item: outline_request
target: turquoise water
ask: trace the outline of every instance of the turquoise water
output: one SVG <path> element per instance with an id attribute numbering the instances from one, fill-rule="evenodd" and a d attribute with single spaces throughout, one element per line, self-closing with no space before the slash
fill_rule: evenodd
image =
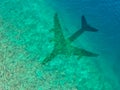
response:
<path id="1" fill-rule="evenodd" d="M 101 1 L 93 0 L 68 0 L 70 1 L 62 0 L 4 0 L 0 0 L 0 61 L 0 90 L 119 90 L 120 88 L 120 63 L 119 59 L 120 55 L 119 50 L 120 52 L 120 36 L 119 32 L 120 28 L 119 26 L 120 18 L 119 19 L 120 14 L 119 9 L 120 2 L 116 0 L 99 0 Z M 84 15 L 88 23 L 92 26 L 98 29 L 98 32 L 85 32 L 73 42 L 71 42 L 68 38 L 81 28 L 81 16 Z M 90 51 L 92 54 L 84 51 L 84 49 Z M 98 54 L 100 55 L 97 58 L 93 53 Z M 57 13 L 57 17 L 55 13 Z M 93 57 L 89 56 L 93 55 Z"/>
<path id="2" fill-rule="evenodd" d="M 97 64 L 102 68 L 102 70 L 107 78 L 109 78 L 113 80 L 117 79 L 119 83 L 120 73 L 119 58 L 120 52 L 119 54 L 120 38 L 119 40 L 120 36 L 119 32 L 120 26 L 119 28 L 120 17 L 119 19 L 120 14 L 119 9 L 120 11 L 119 3 L 120 5 L 120 1 L 116 0 L 108 0 L 110 1 L 104 0 L 97 1 L 95 0 L 70 0 L 67 2 L 64 0 L 58 1 L 54 0 L 55 4 L 51 3 L 51 0 L 48 0 L 50 5 L 57 11 L 59 12 L 63 21 L 67 28 L 70 28 L 69 32 L 73 33 L 72 32 L 72 31 L 77 30 L 81 27 L 81 21 L 80 19 L 82 15 L 85 15 L 90 23 L 100 30 L 99 31 L 98 33 L 91 33 L 87 32 L 76 41 L 74 42 L 79 46 L 83 45 L 82 46 L 91 50 L 98 52 L 100 55 L 96 60 Z M 116 76 L 113 76 L 114 75 Z"/>

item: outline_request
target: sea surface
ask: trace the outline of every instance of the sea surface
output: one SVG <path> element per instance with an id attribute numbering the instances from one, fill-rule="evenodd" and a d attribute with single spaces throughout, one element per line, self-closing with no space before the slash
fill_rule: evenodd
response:
<path id="1" fill-rule="evenodd" d="M 0 90 L 120 90 L 120 0 L 0 0 Z M 82 21 L 81 23 L 82 16 L 84 16 L 88 24 L 98 30 L 98 32 L 93 32 L 85 31 L 73 42 L 70 44 L 74 47 L 77 47 L 77 49 L 81 50 L 81 48 L 98 54 L 98 56 L 96 57 L 82 56 L 84 52 L 81 53 L 81 57 L 77 58 L 79 56 L 72 54 L 76 52 L 69 52 L 71 48 L 69 50 L 69 45 L 62 49 L 64 42 L 60 44 L 57 50 L 63 50 L 61 54 L 56 51 L 54 51 L 56 40 L 58 44 L 63 39 L 59 37 L 59 34 L 63 33 L 63 38 L 67 41 L 69 37 L 75 33 L 76 31 L 80 30 L 82 26 Z M 47 57 L 48 61 L 44 66 L 42 63 Z M 53 51 L 56 55 L 53 59 L 52 56 L 50 56 Z M 61 33 L 54 33 L 58 30 Z M 55 15 L 58 14 L 56 21 Z M 70 53 L 70 56 L 68 53 L 64 53 L 65 51 Z M 56 35 L 59 38 L 55 38 Z"/>

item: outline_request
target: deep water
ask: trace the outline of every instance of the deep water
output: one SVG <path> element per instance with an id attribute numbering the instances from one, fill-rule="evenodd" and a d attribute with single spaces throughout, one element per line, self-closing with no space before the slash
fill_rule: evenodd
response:
<path id="1" fill-rule="evenodd" d="M 67 0 L 69 1 L 63 0 L 48 0 L 48 4 L 51 5 L 60 15 L 62 23 L 63 21 L 63 26 L 66 37 L 69 33 L 70 34 L 79 29 L 80 29 L 81 25 L 81 17 L 83 14 L 87 18 L 88 22 L 99 30 L 99 32 L 95 33 L 85 32 L 83 36 L 79 37 L 75 42 L 79 47 L 82 43 L 82 46 L 85 48 L 89 48 L 87 49 L 95 51 L 99 53 L 99 58 L 96 59 L 97 65 L 100 65 L 107 78 L 111 78 L 114 82 L 114 79 L 117 79 L 120 86 L 120 1 L 118 0 L 77 0 Z M 64 29 L 67 28 L 68 30 Z"/>

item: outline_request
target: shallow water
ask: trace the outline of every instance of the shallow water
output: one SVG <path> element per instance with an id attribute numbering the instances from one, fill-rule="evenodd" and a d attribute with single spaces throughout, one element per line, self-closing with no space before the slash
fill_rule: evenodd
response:
<path id="1" fill-rule="evenodd" d="M 99 0 L 101 1 L 93 0 L 68 0 L 70 1 L 62 0 L 32 0 L 28 1 L 20 0 L 1 0 L 0 5 L 0 89 L 3 90 L 119 90 L 120 88 L 120 56 L 120 35 L 119 31 L 120 29 L 119 25 L 120 19 L 120 1 L 116 0 Z M 75 32 L 81 28 L 81 16 L 84 15 L 88 23 L 92 26 L 98 29 L 98 32 L 85 32 L 73 42 L 71 44 L 67 38 L 70 37 Z M 84 56 L 85 52 L 82 52 L 79 58 L 74 53 L 80 52 L 75 49 L 75 51 L 70 48 L 75 47 L 81 51 L 81 48 L 99 54 L 99 57 L 92 57 Z M 53 49 L 57 47 L 55 47 L 59 42 L 63 42 L 62 38 L 64 38 L 66 41 L 66 43 L 61 43 L 57 50 L 62 51 L 61 53 Z M 58 54 L 53 58 L 49 56 L 53 51 Z M 44 65 L 41 64 L 47 56 L 48 62 Z M 59 24 L 56 19 L 56 22 L 55 21 L 55 14 L 57 11 Z M 59 31 L 60 34 L 55 33 Z M 61 33 L 65 36 L 62 37 Z M 67 44 L 66 46 L 62 44 Z"/>

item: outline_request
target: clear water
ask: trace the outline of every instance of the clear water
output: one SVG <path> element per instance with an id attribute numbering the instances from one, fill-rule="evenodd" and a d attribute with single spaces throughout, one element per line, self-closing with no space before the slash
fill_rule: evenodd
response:
<path id="1" fill-rule="evenodd" d="M 120 90 L 120 47 L 119 49 L 120 43 L 120 23 L 119 25 L 120 19 L 120 1 L 116 0 L 66 0 L 7 0 L 0 0 L 0 90 Z M 66 40 L 75 32 L 81 28 L 81 16 L 84 15 L 88 23 L 92 26 L 98 29 L 99 31 L 94 33 L 90 32 L 85 32 L 72 43 L 70 44 L 74 47 L 80 48 L 97 53 L 100 56 L 96 57 L 89 57 L 85 56 L 78 59 L 78 56 L 70 53 L 74 53 L 69 46 L 70 42 L 66 43 L 69 44 L 63 50 L 61 54 L 57 54 L 54 58 L 50 59 L 49 56 L 54 50 L 55 46 L 55 40 L 59 40 L 56 42 L 61 42 L 62 38 L 58 37 L 60 35 L 54 33 L 55 32 L 50 30 L 55 27 L 54 24 L 54 16 L 56 12 L 61 26 L 61 29 L 60 29 Z M 46 57 L 51 60 L 44 65 L 42 63 Z M 60 47 L 64 46 L 63 43 L 59 45 Z M 59 26 L 56 26 L 59 31 Z M 54 37 L 58 35 L 57 38 Z M 69 56 L 68 51 L 70 54 Z"/>

